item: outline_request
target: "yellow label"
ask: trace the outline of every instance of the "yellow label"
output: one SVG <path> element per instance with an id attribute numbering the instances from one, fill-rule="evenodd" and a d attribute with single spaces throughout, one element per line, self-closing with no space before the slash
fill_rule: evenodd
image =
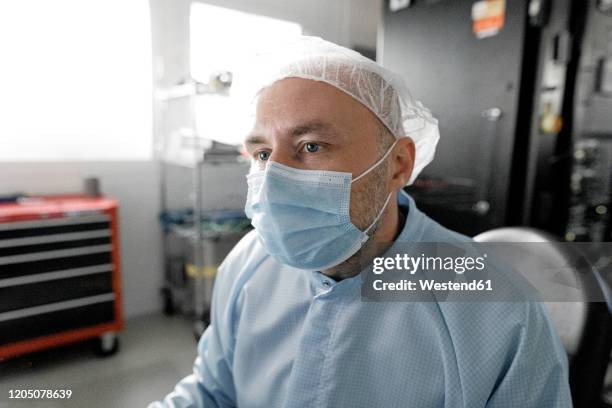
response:
<path id="1" fill-rule="evenodd" d="M 205 266 L 198 268 L 192 264 L 186 264 L 186 272 L 189 277 L 194 278 L 215 278 L 218 268 L 217 266 Z"/>

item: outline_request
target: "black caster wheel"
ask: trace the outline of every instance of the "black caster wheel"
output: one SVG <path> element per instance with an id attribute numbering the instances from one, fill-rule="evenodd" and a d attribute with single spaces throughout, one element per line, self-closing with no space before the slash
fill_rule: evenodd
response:
<path id="1" fill-rule="evenodd" d="M 169 288 L 163 288 L 161 291 L 162 296 L 163 300 L 163 312 L 166 316 L 170 316 L 174 315 L 176 311 L 175 308 L 173 299 L 171 291 Z"/>
<path id="2" fill-rule="evenodd" d="M 205 330 L 210 324 L 211 321 L 210 316 L 210 309 L 204 311 L 200 319 L 195 320 L 193 330 L 194 338 L 195 336 L 196 341 L 198 341 Z"/>
<path id="3" fill-rule="evenodd" d="M 199 341 L 207 325 L 203 322 L 198 320 L 194 322 L 193 331 L 194 337 L 196 342 L 200 342 Z"/>
<path id="4" fill-rule="evenodd" d="M 103 357 L 107 357 L 115 354 L 119 349 L 120 344 L 118 335 L 113 332 L 109 332 L 103 334 L 95 340 L 94 348 L 97 355 Z"/>

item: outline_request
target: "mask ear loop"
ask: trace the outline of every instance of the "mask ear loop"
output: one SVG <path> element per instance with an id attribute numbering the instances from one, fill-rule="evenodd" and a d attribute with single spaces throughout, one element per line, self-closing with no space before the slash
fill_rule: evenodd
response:
<path id="1" fill-rule="evenodd" d="M 375 163 L 368 169 L 356 178 L 351 181 L 351 183 L 356 181 L 363 177 L 376 168 L 387 158 L 397 143 L 398 141 L 396 138 L 396 140 L 383 156 Z M 385 210 L 393 193 L 389 193 L 385 202 L 381 209 L 373 221 L 370 225 L 364 232 L 366 235 L 364 242 L 370 237 L 367 234 L 374 226 L 378 222 Z"/>
<path id="2" fill-rule="evenodd" d="M 385 210 L 389 202 L 392 195 L 390 192 L 385 202 L 380 211 L 374 220 L 370 225 L 364 232 L 366 234 L 374 227 L 381 217 Z"/>
<path id="3" fill-rule="evenodd" d="M 366 170 L 360 175 L 351 181 L 351 183 L 358 181 L 360 179 L 369 173 L 380 165 L 389 155 L 397 143 L 398 141 L 396 138 L 396 140 L 383 156 L 375 163 Z"/>

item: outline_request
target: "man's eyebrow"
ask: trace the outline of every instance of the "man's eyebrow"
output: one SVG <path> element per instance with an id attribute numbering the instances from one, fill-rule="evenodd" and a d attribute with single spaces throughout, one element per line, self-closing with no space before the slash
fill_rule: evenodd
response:
<path id="1" fill-rule="evenodd" d="M 305 134 L 314 133 L 324 136 L 329 136 L 337 134 L 334 128 L 331 124 L 324 122 L 317 121 L 301 124 L 291 128 L 288 133 L 294 137 L 300 136 Z"/>
<path id="2" fill-rule="evenodd" d="M 325 137 L 338 135 L 333 125 L 325 122 L 318 121 L 314 121 L 297 125 L 289 129 L 287 133 L 293 137 L 298 137 L 307 134 L 315 133 Z M 265 144 L 266 140 L 263 136 L 254 133 L 247 136 L 244 141 L 245 145 L 249 146 Z"/>
<path id="3" fill-rule="evenodd" d="M 255 145 L 264 144 L 265 140 L 262 136 L 251 134 L 252 135 L 248 135 L 244 141 L 245 146 L 246 145 Z"/>

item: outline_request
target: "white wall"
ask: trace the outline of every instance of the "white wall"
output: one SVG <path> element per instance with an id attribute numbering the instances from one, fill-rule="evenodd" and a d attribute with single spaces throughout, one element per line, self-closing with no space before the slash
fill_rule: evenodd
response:
<path id="1" fill-rule="evenodd" d="M 347 46 L 351 46 L 350 19 L 350 10 L 351 0 L 224 0 L 199 0 L 200 2 L 237 9 L 243 11 L 291 21 L 301 24 L 305 33 L 320 36 L 328 40 Z"/>
<path id="2" fill-rule="evenodd" d="M 81 191 L 83 178 L 92 175 L 100 178 L 102 191 L 107 195 L 118 199 L 120 204 L 120 217 L 124 302 L 124 310 L 127 318 L 161 309 L 159 293 L 163 274 L 161 254 L 161 233 L 157 219 L 160 200 L 159 178 L 156 164 L 152 161 L 123 161 L 119 162 L 0 163 L 0 195 L 18 191 L 33 194 L 76 192 Z M 356 45 L 373 47 L 375 43 L 375 31 L 371 28 L 379 18 L 368 10 L 377 9 L 370 3 L 377 3 L 381 0 L 236 0 L 210 0 L 209 3 L 294 21 L 301 24 L 307 33 L 320 36 L 347 46 Z M 189 0 L 150 0 L 151 8 L 155 80 L 157 84 L 170 85 L 185 77 L 189 71 L 188 39 L 189 35 Z M 245 184 L 219 182 L 216 188 L 234 197 L 239 197 Z M 186 183 L 172 192 L 178 197 L 185 193 L 190 183 Z M 350 11 L 353 3 L 361 9 Z"/>
<path id="3" fill-rule="evenodd" d="M 349 20 L 350 40 L 352 46 L 358 46 L 375 50 L 377 43 L 377 35 L 378 25 L 382 14 L 383 0 L 350 0 L 350 16 Z"/>

